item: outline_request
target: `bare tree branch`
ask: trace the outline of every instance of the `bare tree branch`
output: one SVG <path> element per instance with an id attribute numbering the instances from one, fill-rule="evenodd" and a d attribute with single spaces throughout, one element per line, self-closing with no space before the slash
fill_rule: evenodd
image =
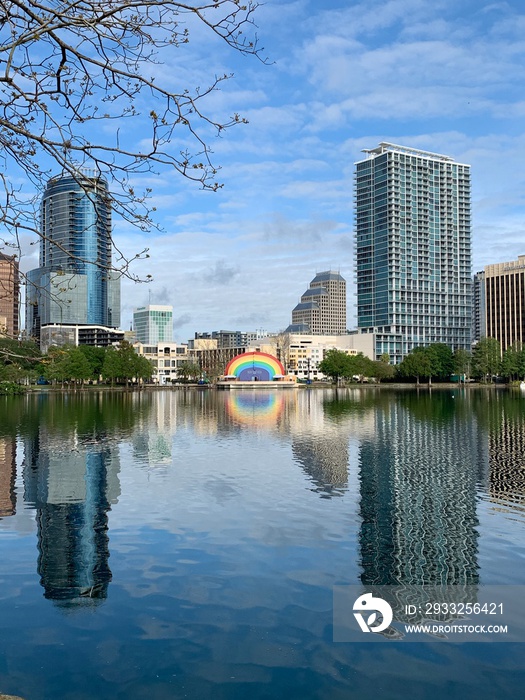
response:
<path id="1" fill-rule="evenodd" d="M 152 173 L 168 168 L 207 189 L 215 190 L 221 186 L 216 178 L 218 167 L 211 161 L 210 128 L 217 134 L 246 120 L 235 113 L 224 122 L 216 121 L 204 111 L 204 100 L 231 75 L 214 75 L 205 88 L 185 86 L 176 91 L 154 77 L 170 49 L 182 49 L 192 39 L 192 30 L 201 27 L 236 51 L 261 58 L 252 17 L 259 4 L 253 0 L 221 0 L 178 2 L 159 0 L 0 0 L 0 209 L 0 232 L 0 246 L 19 246 L 21 232 L 40 235 L 36 202 L 50 176 L 61 172 L 75 177 L 80 168 L 100 172 L 108 179 L 114 213 L 146 232 L 155 226 L 153 208 L 149 205 L 150 189 L 137 192 L 131 181 L 137 174 Z M 124 139 L 120 129 L 108 134 L 98 127 L 96 140 L 92 137 L 97 124 L 114 122 L 136 128 L 140 138 L 139 146 L 130 145 L 132 138 Z M 120 252 L 118 270 L 134 278 L 128 269 L 130 261 Z M 134 259 L 147 253 L 143 250 Z"/>

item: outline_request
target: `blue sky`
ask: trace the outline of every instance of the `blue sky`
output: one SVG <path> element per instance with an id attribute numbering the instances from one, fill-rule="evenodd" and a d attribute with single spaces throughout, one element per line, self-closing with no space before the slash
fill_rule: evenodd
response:
<path id="1" fill-rule="evenodd" d="M 235 76 L 207 99 L 207 113 L 220 118 L 238 112 L 250 122 L 229 130 L 220 138 L 210 135 L 223 189 L 212 194 L 167 172 L 136 182 L 153 187 L 153 200 L 163 232 L 140 233 L 115 220 L 115 242 L 130 255 L 147 246 L 151 257 L 134 268 L 139 275 L 151 274 L 155 280 L 146 286 L 123 280 L 123 328 L 129 328 L 133 308 L 149 302 L 173 304 L 176 340 L 185 342 L 194 332 L 218 329 L 280 330 L 291 321 L 291 310 L 317 271 L 337 268 L 348 281 L 349 328 L 355 321 L 353 257 L 353 177 L 355 161 L 362 158 L 361 150 L 385 141 L 442 153 L 472 166 L 473 244 L 473 272 L 489 263 L 510 260 L 524 252 L 525 157 L 525 8 L 522 2 L 485 2 L 481 0 L 368 0 L 357 2 L 330 0 L 268 0 L 256 13 L 259 41 L 271 63 L 237 55 L 198 27 L 189 44 L 168 54 L 158 73 L 179 86 L 205 84 L 216 74 L 233 71 Z M 127 138 L 140 142 L 140 120 L 127 132 Z M 36 266 L 34 253 L 23 261 L 24 269 Z"/>

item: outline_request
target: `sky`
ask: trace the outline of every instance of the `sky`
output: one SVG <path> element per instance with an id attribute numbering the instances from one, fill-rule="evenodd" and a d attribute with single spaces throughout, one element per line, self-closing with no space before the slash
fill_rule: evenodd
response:
<path id="1" fill-rule="evenodd" d="M 114 241 L 129 257 L 148 247 L 150 258 L 134 264 L 133 272 L 143 278 L 152 275 L 150 284 L 122 280 L 122 328 L 129 329 L 134 308 L 148 303 L 174 306 L 174 341 L 185 342 L 196 333 L 221 329 L 280 331 L 291 322 L 291 312 L 318 270 L 339 270 L 348 284 L 348 328 L 355 327 L 354 230 L 353 189 L 354 163 L 364 157 L 363 151 L 384 141 L 444 154 L 472 167 L 472 229 L 473 273 L 490 263 L 512 260 L 524 253 L 525 177 L 525 6 L 521 0 L 488 3 L 483 0 L 268 0 L 256 10 L 257 36 L 265 62 L 235 52 L 196 26 L 188 44 L 163 54 L 158 76 L 180 88 L 208 84 L 214 76 L 232 72 L 234 76 L 204 102 L 207 113 L 217 120 L 238 113 L 249 121 L 228 130 L 219 138 L 205 129 L 223 187 L 216 192 L 205 191 L 172 172 L 162 171 L 135 183 L 151 187 L 155 217 L 162 229 L 143 233 L 120 221 L 114 220 Z M 141 117 L 126 123 L 127 138 L 138 143 L 142 134 Z M 21 260 L 24 271 L 37 266 L 37 251 L 32 247 Z"/>

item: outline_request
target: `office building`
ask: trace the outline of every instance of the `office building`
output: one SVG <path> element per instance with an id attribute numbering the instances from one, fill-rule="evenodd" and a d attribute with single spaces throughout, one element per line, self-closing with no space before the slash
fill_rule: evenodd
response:
<path id="1" fill-rule="evenodd" d="M 263 336 L 263 331 L 243 331 L 220 330 L 211 332 L 195 332 L 195 338 L 189 342 L 193 344 L 193 340 L 202 341 L 216 341 L 216 347 L 219 349 L 227 349 L 247 347 L 251 342 Z"/>
<path id="2" fill-rule="evenodd" d="M 481 338 L 486 337 L 486 305 L 485 282 L 485 271 L 476 272 L 473 278 L 472 315 L 472 319 L 471 340 L 473 345 L 478 342 Z"/>
<path id="3" fill-rule="evenodd" d="M 300 301 L 292 311 L 292 323 L 286 330 L 293 333 L 302 332 L 317 335 L 332 335 L 343 334 L 347 332 L 346 315 L 346 281 L 338 272 L 330 271 L 325 271 L 316 274 L 309 287 L 301 297 Z"/>
<path id="4" fill-rule="evenodd" d="M 18 262 L 15 256 L 10 256 L 0 253 L 0 334 L 5 334 L 10 337 L 18 337 L 19 329 L 19 269 Z"/>
<path id="5" fill-rule="evenodd" d="M 112 271 L 111 206 L 106 180 L 99 174 L 87 171 L 79 171 L 76 175 L 66 174 L 50 179 L 43 195 L 40 216 L 41 235 L 39 267 L 29 272 L 26 299 L 26 328 L 30 336 L 40 339 L 42 329 L 47 325 L 68 326 L 99 326 L 103 328 L 118 328 L 120 324 L 120 278 Z"/>
<path id="6" fill-rule="evenodd" d="M 517 261 L 488 265 L 484 269 L 485 283 L 486 336 L 497 339 L 500 343 L 502 352 L 512 345 L 525 342 L 525 255 L 521 255 Z"/>
<path id="7" fill-rule="evenodd" d="M 152 345 L 165 342 L 172 342 L 173 338 L 173 307 L 169 305 L 149 305 L 135 309 L 133 315 L 133 326 L 136 336 L 138 342 L 145 344 Z"/>
<path id="8" fill-rule="evenodd" d="M 356 212 L 356 263 L 358 327 L 362 333 L 376 332 L 376 358 L 387 352 L 394 364 L 399 363 L 413 348 L 443 342 L 454 350 L 458 348 L 470 349 L 472 305 L 471 295 L 470 166 L 454 162 L 451 157 L 382 142 L 376 149 L 365 150 L 366 158 L 356 163 L 355 200 Z"/>

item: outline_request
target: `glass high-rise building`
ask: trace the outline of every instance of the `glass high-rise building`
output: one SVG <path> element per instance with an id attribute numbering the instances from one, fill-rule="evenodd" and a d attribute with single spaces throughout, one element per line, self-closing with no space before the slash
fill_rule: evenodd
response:
<path id="1" fill-rule="evenodd" d="M 150 305 L 134 309 L 133 318 L 133 327 L 137 337 L 137 341 L 143 344 L 154 345 L 160 342 L 171 342 L 173 339 L 173 307 L 169 305 Z"/>
<path id="2" fill-rule="evenodd" d="M 80 171 L 74 176 L 68 174 L 50 178 L 42 199 L 40 217 L 41 234 L 39 268 L 28 272 L 28 286 L 26 298 L 26 327 L 31 336 L 40 338 L 41 327 L 51 324 L 94 326 L 117 328 L 120 324 L 120 280 L 117 274 L 111 270 L 112 250 L 111 227 L 111 205 L 107 182 L 101 175 L 90 171 Z"/>
<path id="3" fill-rule="evenodd" d="M 397 364 L 415 347 L 443 342 L 453 349 L 462 348 L 470 350 L 471 320 L 472 316 L 470 166 L 458 163 L 447 156 L 382 142 L 376 149 L 365 150 L 366 158 L 356 163 L 355 197 L 356 215 L 356 262 L 358 325 L 361 332 L 376 333 L 376 358 L 387 352 L 391 362 Z"/>

